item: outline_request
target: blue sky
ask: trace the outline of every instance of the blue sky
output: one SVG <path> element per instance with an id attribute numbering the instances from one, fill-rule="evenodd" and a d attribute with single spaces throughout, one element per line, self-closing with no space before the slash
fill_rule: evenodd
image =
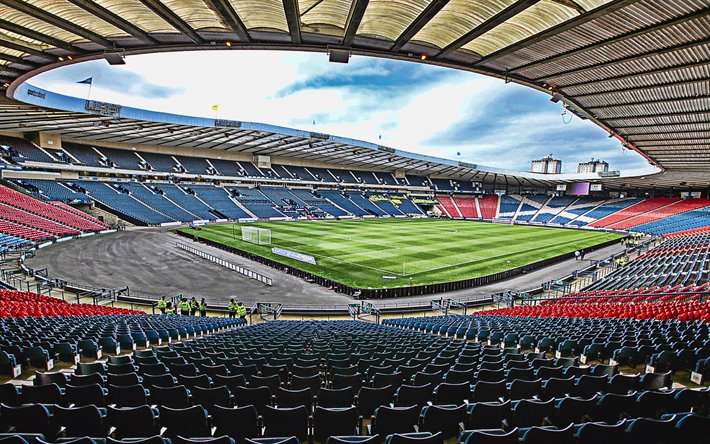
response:
<path id="1" fill-rule="evenodd" d="M 212 105 L 219 104 L 218 117 L 279 125 L 364 140 L 414 152 L 514 170 L 527 170 L 531 159 L 551 154 L 563 160 L 563 172 L 575 172 L 577 162 L 600 158 L 610 163 L 612 169 L 628 170 L 648 166 L 640 156 L 622 149 L 618 141 L 590 122 L 568 115 L 563 120 L 561 103 L 553 104 L 547 95 L 522 86 L 475 74 L 421 64 L 353 56 L 348 64 L 329 63 L 326 54 L 264 51 L 208 51 L 130 56 L 124 66 L 110 66 L 103 60 L 72 65 L 42 74 L 30 80 L 31 84 L 60 93 L 81 97 L 87 97 L 88 86 L 75 83 L 88 77 L 94 77 L 91 98 L 135 107 L 195 116 L 215 117 Z"/>

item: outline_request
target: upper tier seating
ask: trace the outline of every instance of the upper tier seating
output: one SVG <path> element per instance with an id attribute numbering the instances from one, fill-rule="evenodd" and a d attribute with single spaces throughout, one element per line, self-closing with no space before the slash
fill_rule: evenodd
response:
<path id="1" fill-rule="evenodd" d="M 206 159 L 202 158 L 183 156 L 174 156 L 186 170 L 185 172 L 195 174 L 202 175 L 207 174 L 210 167 Z"/>
<path id="2" fill-rule="evenodd" d="M 15 181 L 16 184 L 30 191 L 35 195 L 46 200 L 54 200 L 64 202 L 72 202 L 91 203 L 91 198 L 83 194 L 70 189 L 60 182 L 51 180 L 24 179 Z"/>
<path id="3" fill-rule="evenodd" d="M 40 162 L 54 162 L 53 159 L 34 144 L 26 140 L 9 136 L 0 135 L 0 146 L 6 146 L 17 152 L 17 159 L 21 161 L 24 160 Z"/>
<path id="4" fill-rule="evenodd" d="M 430 179 L 430 181 L 436 191 L 454 192 L 454 188 L 449 179 Z"/>
<path id="5" fill-rule="evenodd" d="M 621 222 L 650 211 L 669 205 L 678 201 L 680 199 L 672 198 L 654 198 L 644 200 L 623 209 L 589 224 L 589 226 L 596 227 L 607 227 L 611 228 L 620 227 L 622 230 L 625 224 Z"/>
<path id="6" fill-rule="evenodd" d="M 398 185 L 398 184 L 394 177 L 391 173 L 385 172 L 374 172 L 375 176 L 380 179 L 380 183 L 382 184 L 393 185 Z"/>
<path id="7" fill-rule="evenodd" d="M 173 157 L 168 155 L 146 152 L 140 152 L 139 155 L 151 166 L 153 171 L 165 172 L 170 173 L 177 172 L 177 163 Z"/>
<path id="8" fill-rule="evenodd" d="M 101 162 L 100 163 L 101 157 L 94 146 L 79 144 L 68 142 L 63 142 L 63 149 L 84 165 L 96 167 L 111 167 Z"/>
<path id="9" fill-rule="evenodd" d="M 478 200 L 482 218 L 487 220 L 491 220 L 496 218 L 498 207 L 499 196 L 494 194 L 489 194 L 478 198 Z"/>

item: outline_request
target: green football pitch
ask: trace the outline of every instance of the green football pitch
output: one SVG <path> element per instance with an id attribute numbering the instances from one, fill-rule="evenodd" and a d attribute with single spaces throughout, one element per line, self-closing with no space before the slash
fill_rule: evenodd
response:
<path id="1" fill-rule="evenodd" d="M 571 230 L 465 221 L 420 219 L 378 219 L 372 220 L 265 222 L 242 224 L 251 227 L 267 228 L 271 230 L 271 245 L 259 245 L 241 241 L 241 224 L 218 224 L 205 226 L 198 231 L 186 227 L 183 232 L 250 252 L 349 286 L 359 288 L 386 288 L 447 282 L 488 275 L 620 238 L 615 234 L 591 231 Z M 271 253 L 272 246 L 314 256 L 317 264 L 313 265 Z"/>

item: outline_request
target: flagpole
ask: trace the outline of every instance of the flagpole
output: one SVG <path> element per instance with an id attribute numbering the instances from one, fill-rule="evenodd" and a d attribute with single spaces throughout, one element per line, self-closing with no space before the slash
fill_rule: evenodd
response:
<path id="1" fill-rule="evenodd" d="M 91 92 L 93 83 L 93 79 L 92 78 L 92 82 L 89 83 L 89 88 L 87 97 L 87 101 L 90 101 Z"/>

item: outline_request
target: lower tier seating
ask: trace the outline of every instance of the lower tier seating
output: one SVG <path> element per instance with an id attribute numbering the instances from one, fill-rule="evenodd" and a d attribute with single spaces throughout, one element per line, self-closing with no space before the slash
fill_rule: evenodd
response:
<path id="1" fill-rule="evenodd" d="M 680 438 L 689 443 L 708 425 L 709 390 L 672 389 L 670 373 L 620 374 L 618 364 L 580 365 L 575 356 L 548 357 L 552 348 L 541 343 L 542 351 L 522 353 L 535 345 L 512 345 L 512 338 L 502 338 L 506 345 L 462 341 L 466 336 L 417 327 L 430 320 L 432 325 L 454 325 L 467 320 L 493 322 L 517 318 L 501 317 L 445 316 L 388 320 L 385 325 L 351 321 L 272 321 L 161 346 L 136 350 L 132 355 L 110 356 L 106 362 L 80 362 L 72 374 L 38 372 L 31 386 L 0 385 L 0 411 L 6 431 L 17 434 L 41 433 L 46 440 L 54 441 L 86 436 L 103 439 L 109 430 L 113 439 L 147 438 L 185 443 L 278 442 L 343 442 L 438 443 L 451 439 L 464 443 L 513 442 L 577 442 L 581 444 L 609 441 L 669 443 Z M 650 325 L 638 321 L 605 319 L 601 323 L 647 333 L 659 326 L 664 334 L 696 327 L 669 322 Z M 558 334 L 563 335 L 586 326 L 557 321 Z M 189 317 L 146 317 L 153 322 L 189 322 Z"/>

